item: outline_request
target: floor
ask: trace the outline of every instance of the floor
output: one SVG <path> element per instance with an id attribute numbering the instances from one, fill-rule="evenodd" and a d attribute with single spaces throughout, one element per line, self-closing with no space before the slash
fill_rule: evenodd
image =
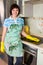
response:
<path id="1" fill-rule="evenodd" d="M 0 65 L 8 65 L 5 61 L 0 58 Z"/>
<path id="2" fill-rule="evenodd" d="M 8 59 L 6 54 L 1 54 L 0 52 L 0 65 L 8 65 L 8 60 L 7 62 Z"/>

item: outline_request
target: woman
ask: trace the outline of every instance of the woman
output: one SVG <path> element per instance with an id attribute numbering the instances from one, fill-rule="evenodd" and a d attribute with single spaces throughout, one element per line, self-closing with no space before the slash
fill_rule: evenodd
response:
<path id="1" fill-rule="evenodd" d="M 18 16 L 20 13 L 20 9 L 18 5 L 16 4 L 12 4 L 10 10 L 10 17 L 5 19 L 3 26 L 3 30 L 1 42 L 1 52 L 4 53 L 4 48 L 6 53 L 7 53 L 8 57 L 8 65 L 13 65 L 13 58 L 16 57 L 16 61 L 15 65 L 22 65 L 23 59 L 23 48 L 21 38 L 21 33 L 24 37 L 29 38 L 29 37 L 24 31 L 24 27 L 23 29 L 24 24 L 24 20 Z"/>
<path id="2" fill-rule="evenodd" d="M 20 13 L 20 9 L 18 5 L 16 4 L 12 4 L 10 10 L 10 17 L 5 19 L 3 26 L 3 30 L 1 43 L 2 49 L 1 47 L 1 52 L 4 52 L 4 48 L 5 47 L 5 50 L 8 56 L 8 65 L 13 65 L 13 57 L 16 57 L 16 61 L 15 65 L 22 65 L 23 57 L 23 52 L 22 43 L 20 38 L 21 38 L 20 34 L 22 30 L 22 28 L 24 25 L 24 20 L 23 19 L 18 17 L 18 16 Z M 4 46 L 3 48 L 3 44 Z"/>

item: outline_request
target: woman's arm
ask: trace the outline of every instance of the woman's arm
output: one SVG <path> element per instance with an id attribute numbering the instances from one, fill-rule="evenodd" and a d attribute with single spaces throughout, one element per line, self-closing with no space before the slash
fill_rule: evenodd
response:
<path id="1" fill-rule="evenodd" d="M 0 50 L 3 54 L 5 52 L 4 43 L 5 36 L 7 31 L 7 28 L 5 27 L 3 27 L 2 35 L 1 42 L 1 50 Z"/>
<path id="2" fill-rule="evenodd" d="M 28 33 L 28 35 L 25 31 L 23 26 L 23 28 L 22 33 L 21 33 L 23 37 L 24 37 L 33 41 L 37 42 L 41 41 L 37 38 L 32 36 Z M 28 32 L 29 32 L 29 31 L 28 30 Z"/>
<path id="3" fill-rule="evenodd" d="M 5 37 L 7 30 L 7 28 L 5 27 L 3 27 L 2 35 L 1 42 L 4 42 Z"/>

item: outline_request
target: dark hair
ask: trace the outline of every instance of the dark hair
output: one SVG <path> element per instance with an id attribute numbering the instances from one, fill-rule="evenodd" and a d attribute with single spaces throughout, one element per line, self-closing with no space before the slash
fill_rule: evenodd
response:
<path id="1" fill-rule="evenodd" d="M 10 15 L 12 15 L 12 9 L 17 8 L 18 8 L 18 12 L 19 10 L 18 14 L 19 16 L 20 12 L 20 7 L 16 4 L 12 4 L 10 8 Z"/>

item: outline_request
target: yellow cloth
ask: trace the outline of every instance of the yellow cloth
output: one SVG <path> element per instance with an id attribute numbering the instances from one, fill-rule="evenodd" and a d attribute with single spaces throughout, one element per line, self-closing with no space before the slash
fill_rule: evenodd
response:
<path id="1" fill-rule="evenodd" d="M 36 42 L 37 42 L 41 41 L 37 38 L 35 37 L 30 36 L 32 35 L 27 35 L 26 38 Z"/>
<path id="2" fill-rule="evenodd" d="M 1 47 L 0 48 L 1 48 L 0 50 L 3 54 L 5 52 L 4 43 L 5 42 L 1 42 Z"/>

